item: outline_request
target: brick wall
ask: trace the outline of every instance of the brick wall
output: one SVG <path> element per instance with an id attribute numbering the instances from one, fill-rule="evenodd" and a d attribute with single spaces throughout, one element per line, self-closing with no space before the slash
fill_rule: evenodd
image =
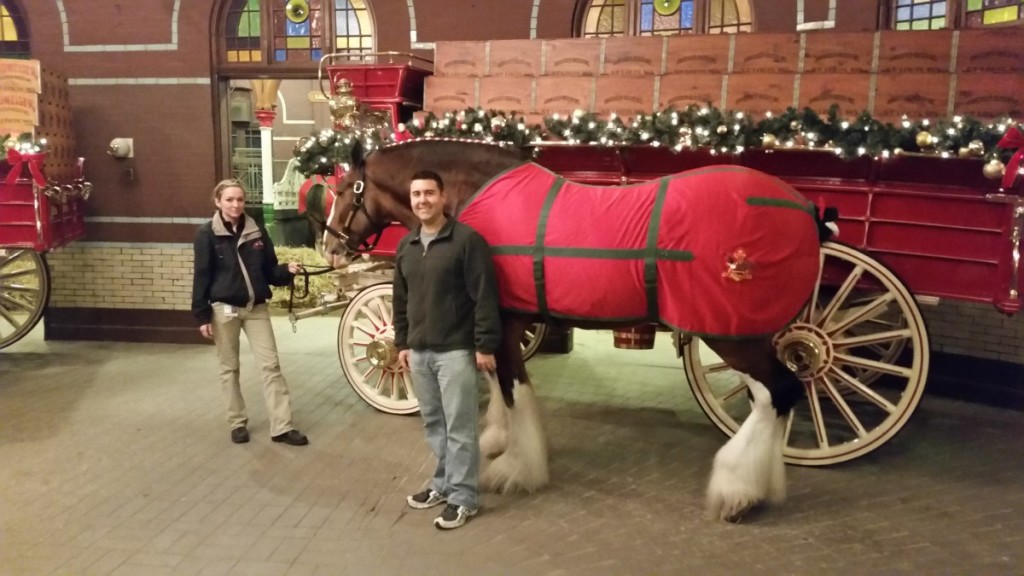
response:
<path id="1" fill-rule="evenodd" d="M 950 301 L 943 301 L 938 306 L 921 306 L 929 332 L 933 352 L 942 352 L 1024 364 L 1024 313 L 1010 317 L 998 312 L 991 304 Z"/>
<path id="2" fill-rule="evenodd" d="M 113 308 L 163 310 L 190 310 L 193 267 L 193 250 L 191 245 L 182 244 L 119 246 L 100 243 L 77 243 L 49 253 L 47 257 L 51 273 L 51 294 L 50 307 L 69 308 Z"/>

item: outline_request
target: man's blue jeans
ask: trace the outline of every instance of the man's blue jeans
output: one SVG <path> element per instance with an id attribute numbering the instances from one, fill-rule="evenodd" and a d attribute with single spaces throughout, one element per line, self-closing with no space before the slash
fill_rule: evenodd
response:
<path id="1" fill-rule="evenodd" d="M 449 503 L 475 510 L 479 507 L 478 483 L 480 454 L 477 425 L 478 413 L 478 391 L 475 352 L 471 350 L 436 352 L 428 350 L 412 350 L 409 358 L 412 378 L 426 432 L 426 438 L 438 461 L 430 488 L 447 497 Z"/>

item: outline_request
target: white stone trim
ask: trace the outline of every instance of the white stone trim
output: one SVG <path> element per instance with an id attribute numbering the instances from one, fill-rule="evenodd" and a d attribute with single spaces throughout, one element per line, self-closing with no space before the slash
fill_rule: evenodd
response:
<path id="1" fill-rule="evenodd" d="M 288 125 L 314 125 L 315 123 L 313 119 L 305 120 L 292 120 L 288 119 L 288 111 L 287 104 L 279 90 L 277 93 L 277 100 L 279 108 L 281 111 L 281 123 Z"/>
<path id="2" fill-rule="evenodd" d="M 197 217 L 136 217 L 114 216 L 94 216 L 90 217 L 85 217 L 84 221 L 88 223 L 118 223 L 141 224 L 181 224 L 200 225 L 210 220 L 209 217 L 195 218 Z"/>
<path id="3" fill-rule="evenodd" d="M 110 78 L 68 78 L 69 85 L 86 86 L 132 85 L 211 85 L 211 79 L 207 77 L 189 78 L 175 78 L 171 77 L 165 78 L 156 78 L 152 77 L 146 78 L 114 77 Z"/>
<path id="4" fill-rule="evenodd" d="M 68 246 L 86 249 L 117 248 L 128 249 L 174 249 L 181 250 L 194 248 L 191 243 L 154 243 L 132 242 L 114 242 L 92 241 L 76 241 Z"/>
<path id="5" fill-rule="evenodd" d="M 796 31 L 800 32 L 805 31 L 814 30 L 831 29 L 835 27 L 836 15 L 836 0 L 829 0 L 828 16 L 828 20 L 815 22 L 805 22 L 805 4 L 804 0 L 797 0 L 796 27 Z"/>
<path id="6" fill-rule="evenodd" d="M 71 45 L 67 15 L 63 0 L 55 0 L 60 16 L 63 35 L 63 48 L 65 52 L 129 52 L 152 51 L 176 51 L 178 47 L 178 24 L 181 0 L 174 0 L 174 5 L 172 10 L 171 31 L 171 43 L 153 44 L 127 44 Z"/>
<path id="7" fill-rule="evenodd" d="M 530 28 L 529 39 L 536 39 L 537 35 L 537 27 L 538 23 L 539 7 L 541 0 L 533 0 L 533 3 L 531 11 L 530 24 Z"/>

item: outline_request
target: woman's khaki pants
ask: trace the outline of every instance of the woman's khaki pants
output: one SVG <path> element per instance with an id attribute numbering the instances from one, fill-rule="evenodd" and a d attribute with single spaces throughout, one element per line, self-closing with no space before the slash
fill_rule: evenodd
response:
<path id="1" fill-rule="evenodd" d="M 280 368 L 275 339 L 267 305 L 263 304 L 255 306 L 250 311 L 244 308 L 232 307 L 236 315 L 229 317 L 225 314 L 225 305 L 218 303 L 213 304 L 213 335 L 217 350 L 221 388 L 228 408 L 228 422 L 231 428 L 246 426 L 248 421 L 245 403 L 240 389 L 239 372 L 240 331 L 245 332 L 261 375 L 264 398 L 269 419 L 271 436 L 284 434 L 293 428 L 288 387 Z"/>

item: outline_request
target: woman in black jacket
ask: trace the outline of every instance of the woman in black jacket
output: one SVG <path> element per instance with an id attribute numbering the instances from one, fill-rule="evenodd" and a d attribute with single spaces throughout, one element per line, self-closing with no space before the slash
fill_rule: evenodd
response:
<path id="1" fill-rule="evenodd" d="M 299 263 L 279 264 L 270 238 L 265 229 L 244 215 L 245 189 L 236 180 L 225 180 L 215 186 L 213 196 L 218 210 L 209 221 L 197 230 L 194 245 L 194 276 L 192 310 L 203 336 L 215 341 L 219 363 L 221 388 L 228 406 L 228 421 L 231 428 L 231 440 L 235 443 L 249 442 L 246 409 L 239 382 L 239 353 L 240 333 L 244 329 L 261 373 L 272 441 L 296 446 L 309 444 L 307 437 L 292 427 L 289 391 L 281 370 L 267 303 L 271 298 L 270 284 L 278 286 L 287 285 L 301 268 Z"/>

